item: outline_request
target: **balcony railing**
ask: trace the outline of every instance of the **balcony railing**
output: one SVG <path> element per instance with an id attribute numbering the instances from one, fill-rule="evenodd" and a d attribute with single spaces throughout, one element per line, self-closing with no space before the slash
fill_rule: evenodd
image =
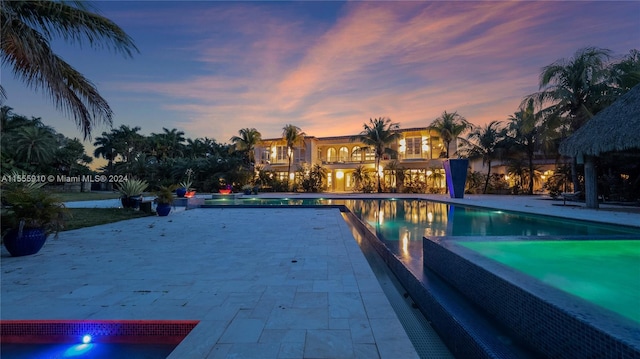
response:
<path id="1" fill-rule="evenodd" d="M 373 158 L 366 160 L 364 158 L 361 160 L 354 160 L 349 158 L 345 158 L 336 156 L 336 157 L 330 156 L 332 157 L 323 157 L 320 159 L 323 164 L 348 164 L 367 163 L 371 163 L 375 162 L 375 159 Z"/>

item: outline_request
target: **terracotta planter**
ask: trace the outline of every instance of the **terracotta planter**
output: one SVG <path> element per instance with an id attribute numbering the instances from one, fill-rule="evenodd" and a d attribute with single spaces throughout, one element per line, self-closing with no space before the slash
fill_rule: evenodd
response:
<path id="1" fill-rule="evenodd" d="M 31 229 L 23 229 L 21 237 L 18 237 L 18 229 L 10 229 L 3 239 L 3 243 L 5 247 L 11 255 L 16 257 L 19 256 L 31 255 L 37 253 L 43 246 L 47 238 L 47 235 L 43 229 L 37 228 Z"/>

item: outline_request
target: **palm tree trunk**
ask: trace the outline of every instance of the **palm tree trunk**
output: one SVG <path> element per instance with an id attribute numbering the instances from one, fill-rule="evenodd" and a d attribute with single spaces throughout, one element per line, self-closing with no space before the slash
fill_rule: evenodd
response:
<path id="1" fill-rule="evenodd" d="M 376 160 L 376 168 L 375 168 L 377 179 L 377 183 L 378 193 L 382 193 L 381 183 L 380 178 L 379 168 L 380 164 L 380 157 L 377 157 Z"/>
<path id="2" fill-rule="evenodd" d="M 491 161 L 489 161 L 488 164 L 488 168 L 487 177 L 485 181 L 484 189 L 483 190 L 483 194 L 486 194 L 490 177 L 491 171 Z"/>
<path id="3" fill-rule="evenodd" d="M 291 163 L 291 157 L 289 154 L 288 159 L 288 168 L 286 180 L 287 188 L 288 191 L 289 189 L 290 171 Z"/>
<path id="4" fill-rule="evenodd" d="M 532 153 L 529 157 L 529 186 L 528 193 L 529 195 L 533 195 L 534 179 L 534 171 L 533 161 L 533 157 Z"/>

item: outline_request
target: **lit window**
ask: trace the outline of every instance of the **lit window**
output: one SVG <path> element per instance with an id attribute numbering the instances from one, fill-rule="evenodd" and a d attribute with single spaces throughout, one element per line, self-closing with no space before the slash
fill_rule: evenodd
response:
<path id="1" fill-rule="evenodd" d="M 352 151 L 352 155 L 351 157 L 352 161 L 362 161 L 362 153 L 359 146 L 355 146 Z"/>
<path id="2" fill-rule="evenodd" d="M 339 150 L 339 161 L 343 162 L 348 161 L 349 157 L 349 152 L 348 148 L 343 146 Z"/>
<path id="3" fill-rule="evenodd" d="M 278 161 L 282 161 L 287 160 L 287 146 L 277 146 L 276 151 L 276 160 Z"/>
<path id="4" fill-rule="evenodd" d="M 334 162 L 337 160 L 337 156 L 335 148 L 329 148 L 327 151 L 327 161 L 330 162 Z"/>
<path id="5" fill-rule="evenodd" d="M 365 161 L 374 161 L 375 159 L 375 152 L 374 150 L 369 148 L 369 149 L 366 150 L 365 155 Z"/>
<path id="6" fill-rule="evenodd" d="M 421 153 L 422 143 L 422 138 L 420 137 L 409 137 L 407 138 L 406 139 L 406 153 L 407 157 L 420 157 Z"/>

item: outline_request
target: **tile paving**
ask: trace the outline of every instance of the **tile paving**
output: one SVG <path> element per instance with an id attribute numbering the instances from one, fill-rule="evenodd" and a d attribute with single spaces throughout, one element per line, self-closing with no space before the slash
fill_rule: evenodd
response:
<path id="1" fill-rule="evenodd" d="M 61 233 L 58 239 L 50 239 L 39 253 L 33 256 L 12 258 L 3 249 L 0 317 L 4 319 L 79 319 L 200 320 L 199 324 L 169 358 L 399 358 L 411 358 L 417 355 L 349 229 L 337 209 L 225 209 L 199 209 L 177 212 L 167 217 L 149 217 Z"/>

